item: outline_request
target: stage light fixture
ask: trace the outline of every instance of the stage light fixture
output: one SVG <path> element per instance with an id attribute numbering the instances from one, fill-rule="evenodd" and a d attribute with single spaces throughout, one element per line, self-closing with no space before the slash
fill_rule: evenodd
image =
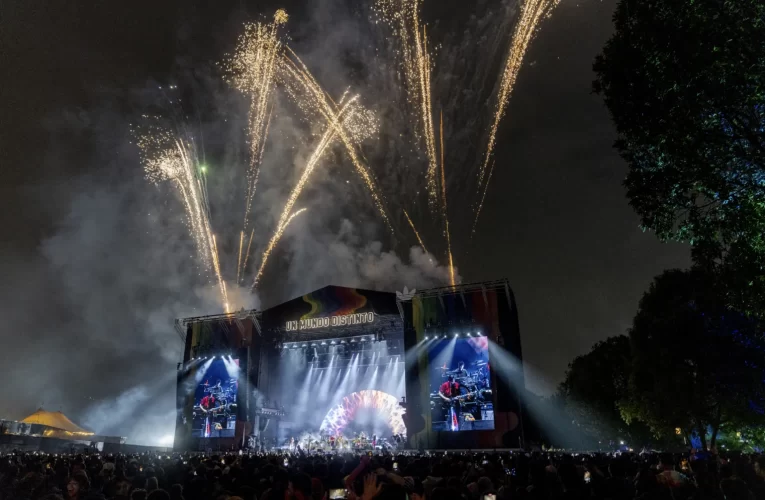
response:
<path id="1" fill-rule="evenodd" d="M 321 342 L 321 345 L 327 345 L 327 343 L 328 342 L 325 341 Z"/>
<path id="2" fill-rule="evenodd" d="M 336 344 L 336 341 L 333 340 L 329 343 L 333 345 Z"/>
<path id="3" fill-rule="evenodd" d="M 427 336 L 426 335 L 424 339 L 427 340 L 430 338 Z"/>

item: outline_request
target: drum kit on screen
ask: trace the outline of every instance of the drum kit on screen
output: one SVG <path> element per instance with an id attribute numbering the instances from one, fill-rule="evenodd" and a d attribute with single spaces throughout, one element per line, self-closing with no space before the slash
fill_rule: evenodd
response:
<path id="1" fill-rule="evenodd" d="M 460 394 L 451 398 L 453 403 L 472 411 L 492 408 L 492 393 L 489 382 L 488 362 L 484 361 L 475 361 L 470 365 L 470 369 L 462 368 L 464 369 L 449 370 L 446 366 L 440 367 L 442 381 L 446 381 L 450 375 L 458 385 Z M 438 391 L 431 394 L 431 404 L 433 405 L 438 401 L 442 401 L 439 395 Z"/>
<path id="2" fill-rule="evenodd" d="M 193 411 L 194 415 L 211 415 L 216 416 L 222 414 L 228 415 L 237 408 L 236 400 L 237 382 L 237 378 L 231 378 L 223 385 L 219 380 L 215 385 L 211 385 L 207 382 L 203 383 L 205 395 L 211 397 L 213 402 L 207 409 L 201 405 L 194 406 Z"/>

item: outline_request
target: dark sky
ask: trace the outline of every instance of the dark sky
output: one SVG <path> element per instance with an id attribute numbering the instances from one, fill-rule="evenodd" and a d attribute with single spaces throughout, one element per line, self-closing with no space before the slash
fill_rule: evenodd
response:
<path id="1" fill-rule="evenodd" d="M 128 123 L 145 101 L 144 90 L 186 74 L 205 81 L 208 67 L 233 43 L 243 20 L 274 8 L 244 1 L 101 2 L 53 0 L 43 7 L 21 0 L 2 2 L 0 33 L 2 80 L 0 91 L 0 196 L 3 237 L 0 246 L 0 308 L 6 317 L 0 330 L 0 363 L 6 380 L 14 380 L 14 394 L 0 403 L 0 414 L 16 419 L 42 403 L 76 414 L 95 427 L 106 402 L 124 412 L 123 420 L 138 420 L 135 405 L 150 406 L 156 397 L 164 401 L 151 418 L 163 418 L 170 407 L 160 392 L 169 386 L 181 344 L 170 325 L 174 316 L 199 309 L 184 307 L 201 298 L 183 296 L 187 275 L 192 274 L 184 242 L 171 218 L 172 208 L 154 189 L 148 189 L 127 140 Z M 528 53 L 500 132 L 494 177 L 475 238 L 469 242 L 470 205 L 456 188 L 450 212 L 459 233 L 453 235 L 460 274 L 465 282 L 508 277 L 519 302 L 524 357 L 531 367 L 530 388 L 542 392 L 560 381 L 569 361 L 605 337 L 624 333 L 651 278 L 666 268 L 686 266 L 687 246 L 660 244 L 652 234 L 642 232 L 620 186 L 627 169 L 611 146 L 616 134 L 601 99 L 591 93 L 592 61 L 610 34 L 614 1 L 563 0 L 540 30 Z M 338 33 L 325 52 L 355 41 L 360 29 L 334 26 L 345 14 L 315 6 L 327 2 L 290 1 L 285 5 L 293 16 L 295 43 L 315 56 L 325 49 L 315 38 Z M 280 256 L 275 269 L 288 273 L 290 286 L 280 286 L 276 275 L 269 277 L 274 297 L 282 299 L 301 290 L 295 283 L 305 266 L 329 254 L 330 267 L 342 270 L 347 263 L 323 245 L 328 239 L 290 240 L 291 250 Z M 427 13 L 435 35 L 446 39 L 469 14 L 463 1 L 458 11 L 441 2 Z M 370 277 L 357 271 L 352 278 L 318 273 L 309 285 L 340 284 Z M 337 63 L 320 61 L 313 68 L 321 80 Z M 387 248 L 383 238 L 382 252 L 394 250 L 405 261 L 409 241 Z M 170 269 L 160 284 L 142 281 Z M 364 247 L 364 231 L 348 246 Z M 128 424 L 114 426 L 114 432 L 135 432 Z M 478 2 L 484 13 L 492 11 L 494 3 Z"/>

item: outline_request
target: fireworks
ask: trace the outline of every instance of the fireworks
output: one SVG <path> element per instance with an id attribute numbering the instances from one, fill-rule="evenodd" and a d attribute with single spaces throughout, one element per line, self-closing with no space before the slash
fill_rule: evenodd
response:
<path id="1" fill-rule="evenodd" d="M 284 70 L 303 87 L 305 98 L 311 102 L 311 107 L 321 114 L 335 133 L 340 137 L 355 169 L 366 185 L 379 212 L 381 217 L 388 228 L 393 231 L 392 225 L 385 209 L 382 196 L 369 170 L 360 159 L 356 147 L 356 140 L 367 137 L 375 123 L 367 121 L 361 118 L 344 121 L 341 119 L 335 103 L 331 101 L 300 59 L 291 51 L 292 58 L 285 58 Z M 365 113 L 360 112 L 359 118 Z"/>
<path id="2" fill-rule="evenodd" d="M 240 231 L 239 250 L 238 254 L 237 269 L 237 283 L 241 282 L 240 281 L 240 277 L 242 265 L 242 256 L 244 237 L 244 231 Z"/>
<path id="3" fill-rule="evenodd" d="M 241 270 L 243 272 L 246 270 L 247 264 L 249 258 L 250 252 L 251 247 L 254 236 L 254 228 L 253 228 L 250 235 L 249 240 L 247 247 L 246 252 L 244 256 L 244 261 L 242 265 Z M 241 281 L 241 273 L 238 282 L 239 284 Z"/>
<path id="4" fill-rule="evenodd" d="M 442 206 L 444 226 L 444 231 L 447 243 L 447 254 L 449 262 L 450 278 L 450 282 L 451 286 L 455 287 L 455 279 L 453 259 L 452 255 L 448 212 L 445 172 L 444 145 L 443 118 L 443 113 L 441 113 L 440 120 L 440 137 L 441 159 L 441 180 Z"/>
<path id="5" fill-rule="evenodd" d="M 479 191 L 483 185 L 483 193 L 477 208 L 473 226 L 473 233 L 481 212 L 493 171 L 494 163 L 488 168 L 496 143 L 499 125 L 505 113 L 527 50 L 540 22 L 560 0 L 525 0 L 522 9 L 520 19 L 514 30 L 505 64 L 497 97 L 495 110 L 489 134 L 488 143 L 480 169 L 478 179 Z"/>
<path id="6" fill-rule="evenodd" d="M 295 217 L 306 211 L 308 209 L 304 208 L 297 211 L 288 217 L 284 223 L 285 224 L 279 226 L 276 231 L 263 254 L 261 265 L 256 276 L 253 284 L 253 288 L 257 286 L 262 275 L 270 255 L 286 229 Z"/>
<path id="7" fill-rule="evenodd" d="M 193 239 L 199 256 L 205 269 L 213 272 L 220 288 L 222 300 L 227 313 L 229 306 L 226 285 L 220 269 L 217 244 L 211 228 L 205 178 L 203 168 L 199 161 L 193 141 L 180 138 L 171 132 L 151 125 L 145 132 L 139 135 L 137 144 L 143 161 L 146 178 L 156 184 L 167 181 L 174 184 L 182 201 L 186 216 L 186 224 Z"/>
<path id="8" fill-rule="evenodd" d="M 238 242 L 223 240 L 222 248 L 236 250 L 236 284 L 245 279 L 256 230 L 250 220 L 272 122 L 283 108 L 275 106 L 277 93 L 288 96 L 302 114 L 302 123 L 310 125 L 314 138 L 311 153 L 284 203 L 270 239 L 262 250 L 252 286 L 258 286 L 270 256 L 294 218 L 306 211 L 295 206 L 324 159 L 339 146 L 366 188 L 374 207 L 389 230 L 393 232 L 384 196 L 363 152 L 381 128 L 379 118 L 364 105 L 358 90 L 349 88 L 335 101 L 322 87 L 302 60 L 287 45 L 281 29 L 290 20 L 285 10 L 278 9 L 271 23 L 247 23 L 233 53 L 223 64 L 227 81 L 247 98 L 247 158 L 244 183 L 245 211 Z M 423 0 L 375 0 L 376 14 L 391 28 L 398 47 L 396 54 L 400 66 L 403 83 L 414 126 L 416 149 L 422 158 L 424 174 L 411 189 L 425 190 L 430 214 L 437 214 L 446 250 L 451 286 L 456 284 L 448 211 L 444 122 L 442 109 L 438 132 L 434 125 L 431 75 L 434 69 L 425 26 L 420 17 Z M 212 230 L 208 194 L 206 166 L 200 163 L 195 142 L 187 134 L 155 129 L 141 135 L 138 143 L 147 178 L 154 183 L 169 182 L 174 186 L 184 209 L 186 222 L 202 267 L 210 280 L 217 283 L 226 312 L 230 310 L 218 239 Z M 502 74 L 485 154 L 479 165 L 477 202 L 473 232 L 483 206 L 494 169 L 493 154 L 500 122 L 504 115 L 527 49 L 541 20 L 559 0 L 526 0 L 512 38 Z M 422 238 L 408 212 L 402 210 L 422 250 L 429 255 Z"/>
<path id="9" fill-rule="evenodd" d="M 414 224 L 407 211 L 403 209 L 403 212 L 419 243 L 422 249 L 425 254 L 429 254 L 421 237 L 419 232 L 416 228 Z"/>
<path id="10" fill-rule="evenodd" d="M 408 100 L 418 116 L 420 138 L 424 141 L 428 165 L 426 173 L 426 186 L 430 209 L 435 212 L 438 202 L 437 171 L 438 167 L 432 111 L 431 84 L 431 59 L 428 51 L 426 27 L 420 23 L 419 14 L 422 0 L 377 0 L 376 4 L 378 15 L 393 28 L 394 34 L 399 39 L 400 47 L 398 55 L 404 71 Z"/>
<path id="11" fill-rule="evenodd" d="M 275 14 L 273 23 L 268 24 L 258 23 L 245 24 L 244 32 L 240 37 L 233 57 L 228 61 L 227 70 L 232 85 L 250 98 L 249 119 L 249 165 L 247 176 L 246 204 L 242 232 L 247 230 L 249 215 L 256 190 L 270 122 L 269 105 L 274 86 L 274 78 L 278 59 L 283 45 L 279 37 L 279 26 L 285 24 L 289 18 L 285 10 L 279 9 Z M 237 268 L 238 275 L 241 269 Z"/>
<path id="12" fill-rule="evenodd" d="M 364 110 L 357 105 L 357 95 L 352 98 L 348 99 L 338 113 L 339 125 L 328 124 L 326 130 L 306 165 L 300 178 L 291 193 L 286 202 L 274 233 L 264 253 L 261 265 L 253 283 L 253 287 L 257 286 L 262 274 L 269 255 L 278 242 L 285 228 L 298 212 L 290 216 L 292 210 L 319 161 L 338 134 L 338 130 L 352 124 L 359 126 L 354 118 L 355 114 L 364 115 Z M 361 126 L 356 133 L 361 134 Z"/>

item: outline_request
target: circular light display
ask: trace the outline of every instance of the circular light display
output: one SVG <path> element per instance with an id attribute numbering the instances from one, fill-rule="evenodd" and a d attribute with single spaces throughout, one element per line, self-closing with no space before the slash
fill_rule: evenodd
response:
<path id="1" fill-rule="evenodd" d="M 320 430 L 335 435 L 341 434 L 347 425 L 354 420 L 359 410 L 368 409 L 372 410 L 385 420 L 393 433 L 406 435 L 406 428 L 402 417 L 405 411 L 399 404 L 396 397 L 387 393 L 375 390 L 362 390 L 351 394 L 343 398 L 342 402 L 329 410 L 322 423 Z"/>

